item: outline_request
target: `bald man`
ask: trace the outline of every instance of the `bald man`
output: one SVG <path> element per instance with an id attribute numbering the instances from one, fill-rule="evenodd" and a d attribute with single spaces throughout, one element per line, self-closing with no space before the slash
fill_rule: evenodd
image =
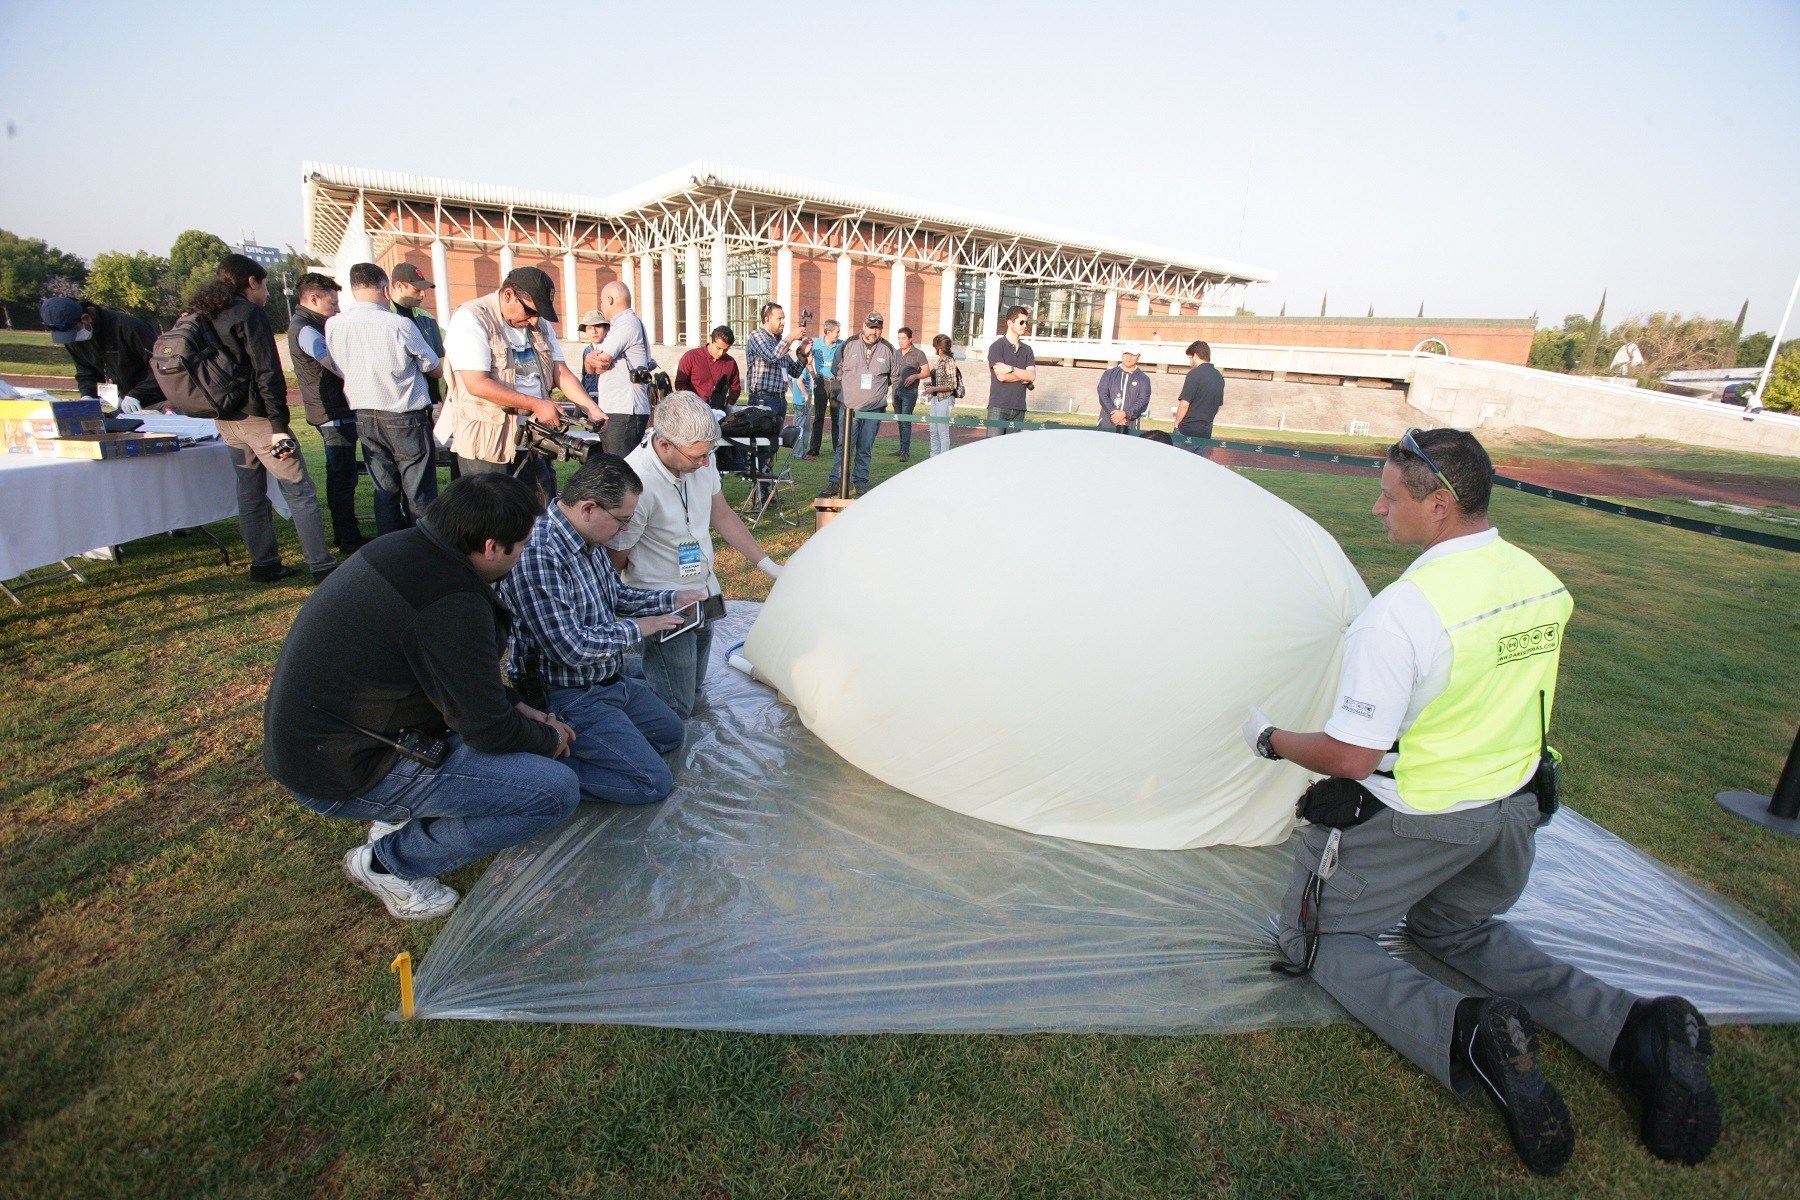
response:
<path id="1" fill-rule="evenodd" d="M 624 458 L 641 443 L 650 412 L 647 386 L 631 380 L 631 371 L 654 368 L 643 323 L 633 310 L 630 288 L 621 281 L 611 281 L 602 288 L 599 309 L 611 327 L 606 337 L 596 346 L 589 347 L 584 357 L 584 370 L 599 377 L 597 399 L 607 418 L 602 437 L 604 451 Z"/>

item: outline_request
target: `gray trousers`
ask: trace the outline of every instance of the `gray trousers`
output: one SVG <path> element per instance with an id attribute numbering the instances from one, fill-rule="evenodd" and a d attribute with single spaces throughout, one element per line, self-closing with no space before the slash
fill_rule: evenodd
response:
<path id="1" fill-rule="evenodd" d="M 273 457 L 273 428 L 268 418 L 248 416 L 216 423 L 222 441 L 233 449 L 240 530 L 254 566 L 271 567 L 280 565 L 280 555 L 267 488 L 267 477 L 274 476 L 287 502 L 306 563 L 315 572 L 329 569 L 337 563 L 327 544 L 317 492 L 299 452 L 284 460 Z"/>
<path id="2" fill-rule="evenodd" d="M 1476 982 L 1491 994 L 1519 1001 L 1537 1020 L 1605 1069 L 1635 997 L 1549 956 L 1496 915 L 1509 909 L 1524 889 L 1533 859 L 1537 801 L 1529 792 L 1473 810 L 1429 816 L 1387 811 L 1342 833 L 1339 870 L 1324 885 L 1319 913 L 1320 940 L 1311 977 L 1364 1025 L 1455 1093 L 1465 1093 L 1475 1082 L 1462 1067 L 1452 1071 L 1451 1047 L 1456 1009 L 1465 996 L 1388 954 L 1375 940 L 1405 917 L 1408 934 L 1422 950 Z M 1302 962 L 1305 949 L 1300 917 L 1302 892 L 1325 847 L 1330 829 L 1310 825 L 1302 833 L 1281 915 L 1281 947 L 1292 962 Z"/>
<path id="3" fill-rule="evenodd" d="M 701 686 L 707 671 L 713 630 L 709 624 L 703 626 L 662 643 L 653 636 L 643 643 L 643 667 L 645 680 L 657 696 L 684 721 L 690 717 L 698 701 Z"/>

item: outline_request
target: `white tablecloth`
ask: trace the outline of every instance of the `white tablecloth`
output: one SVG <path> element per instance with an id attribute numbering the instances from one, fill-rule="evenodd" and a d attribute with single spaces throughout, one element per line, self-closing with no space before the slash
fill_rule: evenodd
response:
<path id="1" fill-rule="evenodd" d="M 237 504 L 231 449 L 220 442 L 210 442 L 169 454 L 105 461 L 52 459 L 0 453 L 0 581 L 89 550 L 236 516 Z M 144 431 L 177 433 L 191 437 L 214 433 L 213 422 L 154 414 L 146 417 Z M 287 505 L 271 479 L 270 495 L 278 513 L 288 516 Z"/>

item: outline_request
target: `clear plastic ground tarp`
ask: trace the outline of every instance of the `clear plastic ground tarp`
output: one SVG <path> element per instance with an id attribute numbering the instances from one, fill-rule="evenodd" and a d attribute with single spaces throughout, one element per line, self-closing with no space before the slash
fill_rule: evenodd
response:
<path id="1" fill-rule="evenodd" d="M 677 758 L 675 794 L 647 809 L 588 804 L 567 824 L 498 857 L 433 943 L 416 980 L 419 1017 L 616 1023 L 791 1033 L 1100 1031 L 1126 1033 L 1220 1032 L 1347 1019 L 1313 983 L 1272 975 L 1276 909 L 1289 872 L 1287 847 L 1135 851 L 1030 835 L 948 811 L 891 788 L 845 763 L 809 732 L 771 690 L 724 666 L 722 654 L 748 630 L 757 606 L 735 602 L 716 639 L 706 699 Z M 1565 809 L 1540 835 L 1532 883 L 1510 918 L 1549 951 L 1639 994 L 1684 993 L 1716 1022 L 1800 1021 L 1800 959 L 1757 918 Z"/>

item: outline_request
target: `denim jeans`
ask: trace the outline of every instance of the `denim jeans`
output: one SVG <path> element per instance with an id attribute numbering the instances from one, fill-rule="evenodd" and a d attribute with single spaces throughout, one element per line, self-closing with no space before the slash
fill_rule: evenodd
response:
<path id="1" fill-rule="evenodd" d="M 930 455 L 934 457 L 949 450 L 951 446 L 951 426 L 946 423 L 933 422 L 929 426 Z M 932 397 L 929 403 L 929 415 L 934 418 L 951 418 L 954 414 L 955 398 L 950 395 Z"/>
<path id="2" fill-rule="evenodd" d="M 550 710 L 573 729 L 577 736 L 566 761 L 576 770 L 582 800 L 634 804 L 654 803 L 665 798 L 673 788 L 672 772 L 661 756 L 679 748 L 686 734 L 681 720 L 645 681 L 622 675 L 610 683 L 580 688 L 553 688 L 549 694 Z"/>
<path id="3" fill-rule="evenodd" d="M 558 494 L 558 484 L 555 471 L 549 462 L 538 456 L 518 451 L 513 463 L 491 463 L 458 455 L 456 461 L 461 474 L 513 474 L 537 491 L 546 504 Z"/>
<path id="4" fill-rule="evenodd" d="M 299 452 L 283 460 L 273 454 L 273 427 L 266 417 L 248 416 L 216 423 L 221 438 L 233 451 L 240 530 L 254 567 L 277 567 L 282 562 L 267 490 L 267 478 L 273 474 L 287 502 L 306 564 L 315 572 L 328 570 L 337 563 L 326 542 L 316 490 Z"/>
<path id="5" fill-rule="evenodd" d="M 338 802 L 320 801 L 295 793 L 298 802 L 324 816 L 359 821 L 409 822 L 374 844 L 374 854 L 391 873 L 406 880 L 437 876 L 528 839 L 569 817 L 579 804 L 579 782 L 566 762 L 527 753 L 494 755 L 472 749 L 455 736 L 448 757 L 435 771 L 403 757 L 375 786 L 356 799 Z"/>
<path id="6" fill-rule="evenodd" d="M 918 395 L 916 390 L 899 389 L 895 391 L 893 404 L 894 412 L 900 415 L 911 415 L 915 412 Z M 902 421 L 898 423 L 899 455 L 903 458 L 909 458 L 913 435 L 913 423 Z"/>
<path id="7" fill-rule="evenodd" d="M 712 638 L 711 625 L 703 625 L 690 634 L 682 634 L 666 642 L 650 639 L 645 640 L 642 654 L 644 677 L 655 693 L 682 721 L 690 717 L 696 705 L 707 670 Z"/>
<path id="8" fill-rule="evenodd" d="M 874 419 L 855 419 L 854 415 L 846 413 L 846 417 L 851 421 L 854 453 L 854 462 L 852 470 L 852 480 L 854 488 L 861 489 L 867 488 L 874 445 L 881 422 Z M 833 464 L 827 486 L 835 489 L 840 484 L 843 464 L 841 453 L 833 456 Z M 884 413 L 884 407 L 874 411 Z"/>
<path id="9" fill-rule="evenodd" d="M 324 448 L 326 481 L 325 488 L 327 507 L 331 518 L 333 543 L 341 550 L 354 546 L 363 539 L 356 511 L 357 470 L 356 465 L 357 428 L 354 416 L 337 423 L 317 426 Z"/>
<path id="10" fill-rule="evenodd" d="M 357 411 L 357 430 L 363 442 L 365 459 L 375 491 L 374 508 L 378 534 L 385 534 L 412 527 L 439 493 L 429 408 L 401 414 L 367 409 Z"/>

